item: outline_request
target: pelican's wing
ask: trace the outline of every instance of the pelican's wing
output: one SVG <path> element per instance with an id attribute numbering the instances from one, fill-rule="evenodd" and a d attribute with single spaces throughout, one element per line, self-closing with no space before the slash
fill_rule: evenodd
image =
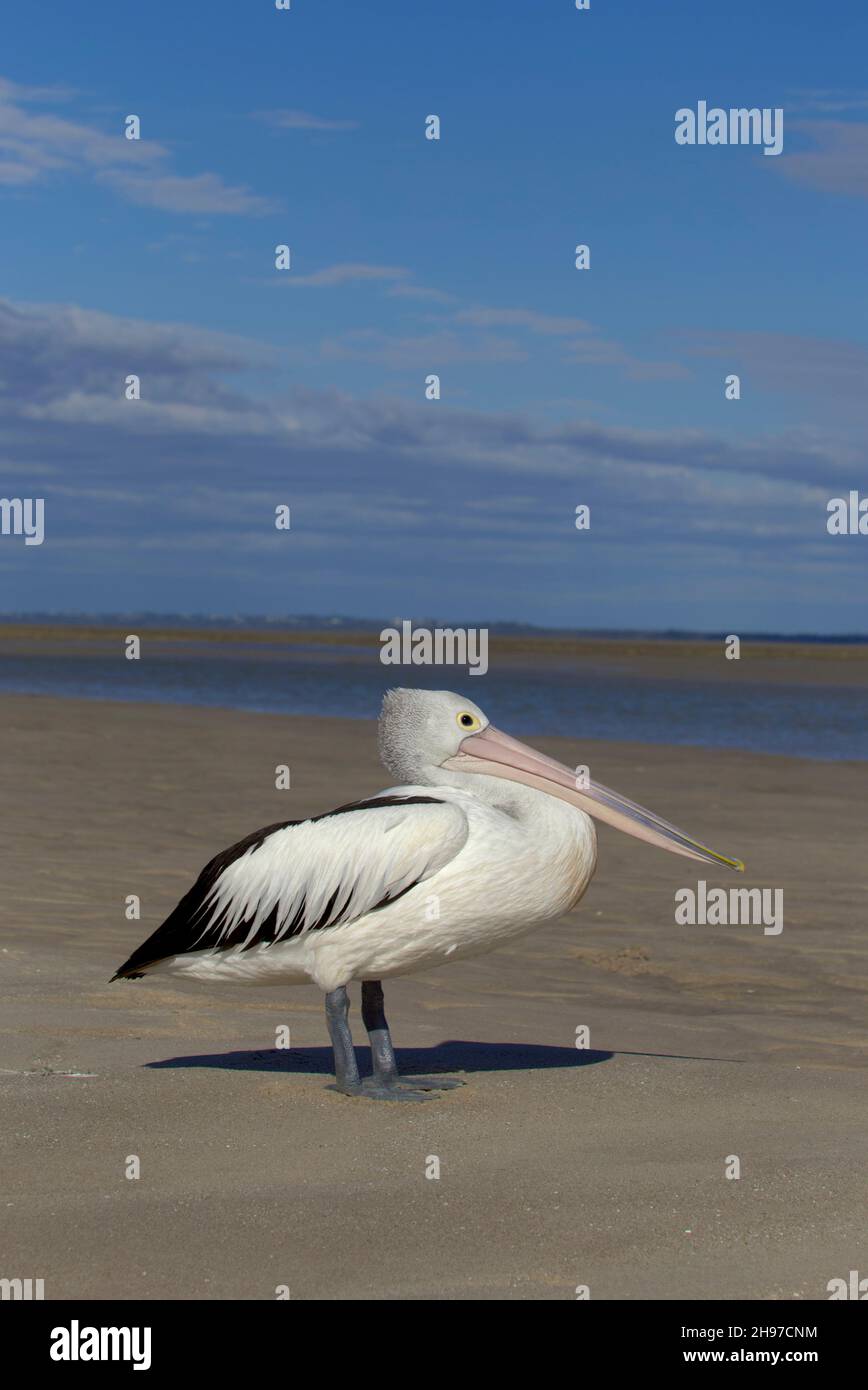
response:
<path id="1" fill-rule="evenodd" d="M 279 823 L 252 834 L 214 858 L 162 926 L 134 952 L 113 978 L 133 978 L 167 957 L 195 951 L 217 951 L 286 941 L 301 934 L 353 921 L 388 904 L 444 867 L 460 851 L 469 833 L 466 815 L 454 804 L 427 795 L 385 794 L 306 821 Z"/>

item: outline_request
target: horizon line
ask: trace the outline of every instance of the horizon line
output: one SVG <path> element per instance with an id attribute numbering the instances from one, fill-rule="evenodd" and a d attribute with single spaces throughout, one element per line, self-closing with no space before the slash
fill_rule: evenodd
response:
<path id="1" fill-rule="evenodd" d="M 314 630 L 339 629 L 367 632 L 409 621 L 416 627 L 483 628 L 502 635 L 527 635 L 602 638 L 635 638 L 681 640 L 720 640 L 737 635 L 741 640 L 822 643 L 868 643 L 868 633 L 852 632 L 827 633 L 796 631 L 788 632 L 757 630 L 734 633 L 721 629 L 616 627 L 579 627 L 547 626 L 520 620 L 500 619 L 466 622 L 436 618 L 429 615 L 411 618 L 392 616 L 388 618 L 339 614 L 294 614 L 272 617 L 263 614 L 197 613 L 170 613 L 153 610 L 133 610 L 106 612 L 33 610 L 24 612 L 0 612 L 0 624 L 43 626 L 54 624 L 65 626 L 106 625 L 134 620 L 180 627 L 207 626 L 217 628 L 266 628 L 291 630 L 303 627 Z"/>

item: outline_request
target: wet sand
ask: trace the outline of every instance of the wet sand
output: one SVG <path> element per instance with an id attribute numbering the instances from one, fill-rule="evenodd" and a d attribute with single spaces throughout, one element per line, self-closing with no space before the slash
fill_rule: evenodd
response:
<path id="1" fill-rule="evenodd" d="M 576 912 L 495 954 L 386 983 L 386 1003 L 402 1070 L 464 1073 L 465 1088 L 417 1107 L 348 1100 L 327 1089 L 330 1054 L 318 991 L 188 987 L 160 979 L 108 984 L 113 968 L 164 918 L 211 854 L 262 824 L 316 813 L 383 787 L 372 723 L 7 695 L 1 698 L 3 871 L 0 926 L 1 1277 L 44 1278 L 47 1298 L 266 1298 L 284 1284 L 297 1299 L 571 1299 L 583 1283 L 594 1298 L 825 1298 L 827 1281 L 865 1267 L 866 1019 L 864 764 L 811 762 L 745 753 L 541 738 L 532 740 L 748 863 L 743 885 L 783 889 L 785 928 L 779 937 L 755 927 L 676 926 L 673 897 L 679 886 L 736 882 L 602 828 L 598 873 Z M 291 765 L 292 790 L 274 791 L 274 767 Z M 126 895 L 141 896 L 142 921 L 124 920 Z M 292 1050 L 275 1049 L 276 1029 L 291 1028 Z M 128 1155 L 141 1159 L 139 1180 L 124 1177 Z M 574 1047 L 578 1027 L 590 1028 L 590 1051 Z M 729 1155 L 740 1157 L 741 1179 L 724 1176 Z M 425 1177 L 436 1156 L 440 1179 Z"/>

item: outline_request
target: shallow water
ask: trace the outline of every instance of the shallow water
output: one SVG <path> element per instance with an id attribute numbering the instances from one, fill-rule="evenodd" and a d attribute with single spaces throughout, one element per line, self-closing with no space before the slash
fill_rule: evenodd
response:
<path id="1" fill-rule="evenodd" d="M 483 706 L 494 722 L 513 732 L 731 748 L 815 758 L 868 760 L 868 726 L 865 691 L 849 687 L 674 680 L 615 673 L 607 669 L 548 664 L 541 670 L 501 665 L 478 678 L 451 667 L 391 667 L 381 665 L 367 648 L 222 645 L 206 642 L 152 645 L 140 661 L 119 660 L 115 653 L 70 647 L 60 655 L 33 653 L 4 656 L 0 662 L 0 691 L 227 707 L 250 711 L 370 718 L 375 716 L 384 690 L 394 684 L 459 690 Z"/>

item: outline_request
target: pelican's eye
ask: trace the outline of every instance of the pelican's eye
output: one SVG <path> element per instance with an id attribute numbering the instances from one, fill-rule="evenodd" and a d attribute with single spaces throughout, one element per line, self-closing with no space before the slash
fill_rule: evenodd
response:
<path id="1" fill-rule="evenodd" d="M 463 729 L 470 730 L 481 728 L 480 720 L 474 715 L 468 712 L 461 712 L 456 717 L 459 724 Z"/>

